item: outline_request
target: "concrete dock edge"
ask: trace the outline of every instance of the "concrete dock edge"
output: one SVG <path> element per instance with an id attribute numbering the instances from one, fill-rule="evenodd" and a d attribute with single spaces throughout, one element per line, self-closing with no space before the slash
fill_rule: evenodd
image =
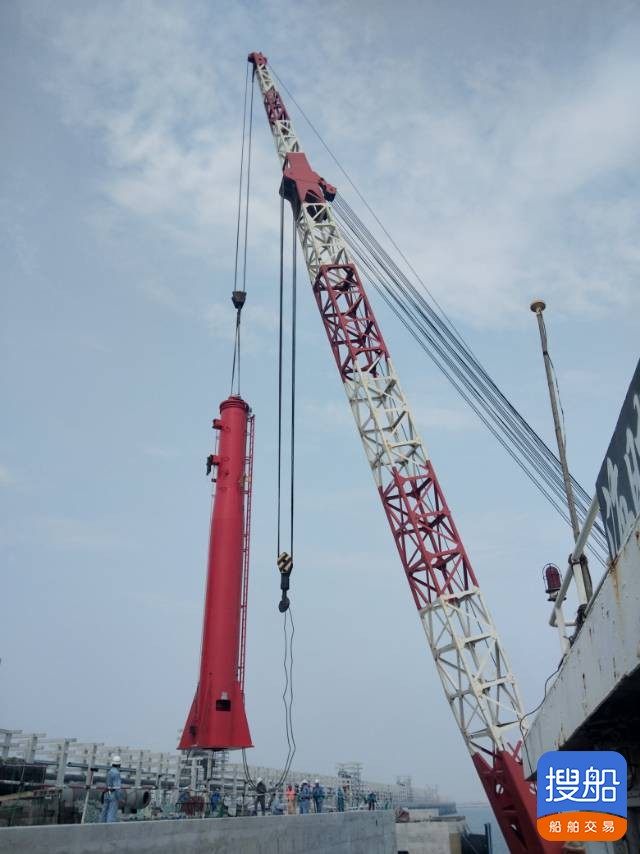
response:
<path id="1" fill-rule="evenodd" d="M 208 819 L 190 819 L 124 822 L 113 824 L 61 825 L 7 828 L 0 828 L 0 854 L 397 854 L 394 815 L 392 811 L 376 811 L 297 816 Z"/>

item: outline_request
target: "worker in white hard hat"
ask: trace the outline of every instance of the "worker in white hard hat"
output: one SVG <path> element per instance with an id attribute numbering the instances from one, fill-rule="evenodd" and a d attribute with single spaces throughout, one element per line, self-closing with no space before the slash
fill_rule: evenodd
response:
<path id="1" fill-rule="evenodd" d="M 298 795 L 301 814 L 308 814 L 311 795 L 311 791 L 308 782 L 305 778 L 301 783 Z"/>
<path id="2" fill-rule="evenodd" d="M 323 808 L 323 804 L 325 796 L 324 788 L 320 784 L 318 779 L 316 779 L 312 792 L 313 799 L 315 811 L 317 813 L 321 813 Z"/>
<path id="3" fill-rule="evenodd" d="M 106 788 L 104 795 L 103 806 L 100 821 L 110 823 L 118 821 L 118 807 L 120 798 L 121 786 L 121 776 L 120 772 L 121 758 L 117 755 L 113 755 L 111 761 L 111 767 L 107 773 L 106 780 Z"/>
<path id="4" fill-rule="evenodd" d="M 258 808 L 260 808 L 263 816 L 266 814 L 266 806 L 265 799 L 267 788 L 262 778 L 258 777 L 256 784 L 256 817 L 258 813 Z"/>

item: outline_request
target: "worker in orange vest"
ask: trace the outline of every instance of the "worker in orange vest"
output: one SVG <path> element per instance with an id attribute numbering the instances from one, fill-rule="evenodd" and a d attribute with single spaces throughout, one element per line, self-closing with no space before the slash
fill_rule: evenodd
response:
<path id="1" fill-rule="evenodd" d="M 288 814 L 291 815 L 295 814 L 295 805 L 296 795 L 294 787 L 291 783 L 289 783 L 286 790 L 287 810 Z"/>

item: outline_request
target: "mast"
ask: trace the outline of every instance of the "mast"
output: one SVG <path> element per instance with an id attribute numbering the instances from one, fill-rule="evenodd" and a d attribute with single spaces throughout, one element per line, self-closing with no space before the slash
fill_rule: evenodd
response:
<path id="1" fill-rule="evenodd" d="M 318 309 L 426 637 L 452 711 L 512 854 L 527 852 L 560 852 L 560 845 L 542 840 L 537 833 L 534 789 L 524 778 L 520 754 L 523 708 L 516 681 L 425 446 L 419 434 L 381 332 L 352 257 L 335 220 L 331 205 L 337 190 L 311 169 L 269 70 L 266 57 L 256 52 L 249 55 L 264 101 L 265 109 L 283 172 L 280 194 L 292 204 L 297 233 Z"/>

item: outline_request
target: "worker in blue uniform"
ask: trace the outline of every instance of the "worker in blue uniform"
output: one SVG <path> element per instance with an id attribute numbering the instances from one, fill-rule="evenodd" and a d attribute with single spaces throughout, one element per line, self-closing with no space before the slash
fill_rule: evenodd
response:
<path id="1" fill-rule="evenodd" d="M 113 755 L 111 762 L 111 767 L 106 776 L 106 786 L 101 817 L 101 822 L 111 823 L 118 821 L 118 810 L 121 788 L 121 776 L 120 772 L 121 760 L 119 756 Z"/>
<path id="2" fill-rule="evenodd" d="M 307 780 L 303 780 L 300 786 L 298 796 L 299 800 L 300 812 L 302 814 L 308 814 L 310 805 L 311 791 Z"/>
<path id="3" fill-rule="evenodd" d="M 217 788 L 211 792 L 210 797 L 210 813 L 211 817 L 216 817 L 220 814 L 221 800 L 221 795 Z"/>
<path id="4" fill-rule="evenodd" d="M 315 813 L 322 813 L 323 802 L 325 797 L 325 793 L 323 788 L 320 784 L 318 779 L 316 779 L 315 784 L 313 788 L 312 793 L 314 803 Z"/>

